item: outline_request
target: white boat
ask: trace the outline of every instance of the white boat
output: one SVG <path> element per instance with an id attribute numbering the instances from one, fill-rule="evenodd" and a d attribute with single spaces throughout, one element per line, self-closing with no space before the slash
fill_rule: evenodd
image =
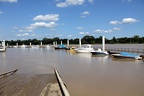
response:
<path id="1" fill-rule="evenodd" d="M 105 50 L 105 36 L 102 36 L 102 50 L 99 48 L 97 48 L 99 49 L 93 52 L 91 52 L 93 56 L 94 55 L 106 55 L 110 54 L 106 51 Z"/>
<path id="2" fill-rule="evenodd" d="M 74 49 L 75 52 L 80 53 L 89 53 L 94 51 L 93 46 L 89 44 L 85 45 L 82 47 Z"/>
<path id="3" fill-rule="evenodd" d="M 7 50 L 2 46 L 0 46 L 0 52 L 5 52 Z"/>
<path id="4" fill-rule="evenodd" d="M 110 54 L 106 51 L 103 51 L 99 48 L 98 50 L 91 52 L 93 56 L 94 55 L 106 55 Z"/>
<path id="5" fill-rule="evenodd" d="M 27 46 L 23 44 L 23 45 L 20 46 L 20 48 L 26 48 Z"/>
<path id="6" fill-rule="evenodd" d="M 2 45 L 0 45 L 0 52 L 5 52 L 6 50 L 5 44 L 5 40 L 3 40 L 2 43 Z"/>
<path id="7" fill-rule="evenodd" d="M 14 48 L 18 48 L 18 46 L 11 46 Z"/>
<path id="8" fill-rule="evenodd" d="M 50 48 L 51 46 L 50 45 L 46 45 L 46 48 Z"/>

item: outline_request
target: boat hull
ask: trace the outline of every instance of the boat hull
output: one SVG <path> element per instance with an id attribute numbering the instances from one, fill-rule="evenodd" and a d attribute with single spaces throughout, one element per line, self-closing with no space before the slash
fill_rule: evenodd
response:
<path id="1" fill-rule="evenodd" d="M 108 53 L 106 52 L 92 52 L 91 51 L 92 55 L 108 55 Z"/>
<path id="2" fill-rule="evenodd" d="M 55 49 L 65 49 L 67 48 L 63 48 L 55 47 Z"/>
<path id="3" fill-rule="evenodd" d="M 3 49 L 0 49 L 0 52 L 5 52 L 7 50 Z"/>
<path id="4" fill-rule="evenodd" d="M 143 58 L 139 57 L 135 57 L 127 56 L 123 56 L 119 54 L 112 54 L 112 57 L 119 59 L 132 59 L 141 60 Z"/>
<path id="5" fill-rule="evenodd" d="M 110 54 L 120 54 L 120 52 L 110 51 L 107 52 Z"/>

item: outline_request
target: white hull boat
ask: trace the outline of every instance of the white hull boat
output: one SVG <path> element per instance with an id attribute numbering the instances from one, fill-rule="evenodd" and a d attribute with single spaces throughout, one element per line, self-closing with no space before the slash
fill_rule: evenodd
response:
<path id="1" fill-rule="evenodd" d="M 94 51 L 93 46 L 89 44 L 88 44 L 83 47 L 74 49 L 75 52 L 80 53 L 89 53 Z"/>
<path id="2" fill-rule="evenodd" d="M 92 52 L 91 51 L 92 55 L 107 55 L 110 54 L 106 51 L 103 51 L 100 49 L 97 50 Z"/>
<path id="3" fill-rule="evenodd" d="M 7 50 L 5 48 L 1 47 L 0 48 L 0 52 L 5 52 Z"/>

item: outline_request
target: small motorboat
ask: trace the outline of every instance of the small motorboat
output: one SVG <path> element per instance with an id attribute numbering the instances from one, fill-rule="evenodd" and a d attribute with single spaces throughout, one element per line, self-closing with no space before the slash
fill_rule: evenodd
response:
<path id="1" fill-rule="evenodd" d="M 26 48 L 27 46 L 23 44 L 23 45 L 20 46 L 20 48 Z"/>
<path id="2" fill-rule="evenodd" d="M 67 47 L 66 50 L 74 50 L 76 48 L 74 47 Z"/>
<path id="3" fill-rule="evenodd" d="M 99 48 L 98 50 L 90 52 L 93 54 L 91 55 L 106 55 L 110 54 L 106 51 L 103 51 Z"/>
<path id="4" fill-rule="evenodd" d="M 140 58 L 141 56 L 144 61 L 144 55 L 140 55 Z"/>
<path id="5" fill-rule="evenodd" d="M 56 47 L 53 48 L 57 49 L 66 49 L 66 46 L 62 44 L 60 45 L 59 45 Z"/>
<path id="6" fill-rule="evenodd" d="M 143 58 L 141 57 L 140 56 L 140 55 L 132 53 L 126 52 L 122 52 L 119 54 L 112 54 L 112 57 L 120 59 L 132 59 L 141 60 Z"/>
<path id="7" fill-rule="evenodd" d="M 93 46 L 89 44 L 85 45 L 82 47 L 74 49 L 75 52 L 80 53 L 89 53 L 94 51 Z"/>
<path id="8" fill-rule="evenodd" d="M 0 45 L 0 52 L 5 52 L 6 50 L 5 44 L 5 40 L 3 40 L 2 43 L 2 45 Z"/>
<path id="9" fill-rule="evenodd" d="M 6 50 L 6 48 L 0 45 L 0 52 L 5 52 Z"/>

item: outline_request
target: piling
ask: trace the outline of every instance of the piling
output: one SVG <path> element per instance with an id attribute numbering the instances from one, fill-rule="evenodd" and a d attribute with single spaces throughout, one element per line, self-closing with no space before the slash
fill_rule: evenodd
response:
<path id="1" fill-rule="evenodd" d="M 67 47 L 69 47 L 69 40 L 67 40 Z"/>
<path id="2" fill-rule="evenodd" d="M 104 53 L 105 50 L 105 36 L 102 36 L 102 49 Z"/>
<path id="3" fill-rule="evenodd" d="M 62 42 L 61 40 L 61 44 L 62 46 Z"/>
<path id="4" fill-rule="evenodd" d="M 81 39 L 79 39 L 79 46 L 81 49 Z"/>

